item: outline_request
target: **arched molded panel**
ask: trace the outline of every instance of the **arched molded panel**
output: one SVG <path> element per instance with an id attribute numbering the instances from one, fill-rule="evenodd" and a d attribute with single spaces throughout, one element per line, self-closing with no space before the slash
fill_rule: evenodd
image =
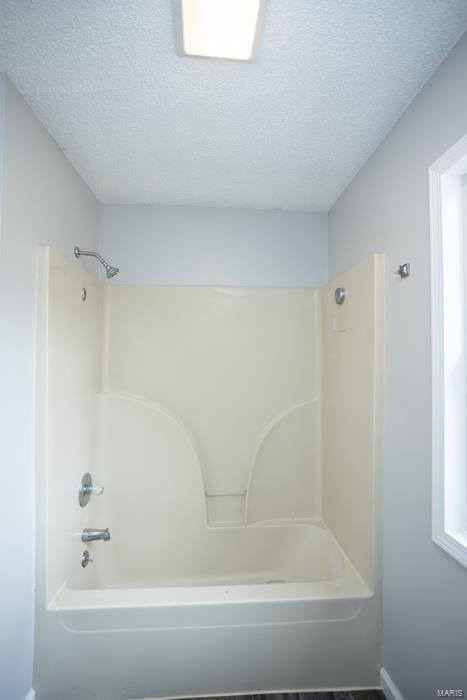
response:
<path id="1" fill-rule="evenodd" d="M 290 408 L 281 413 L 263 430 L 258 439 L 249 480 L 246 519 L 248 523 L 277 520 L 319 517 L 320 502 L 319 404 L 317 400 L 311 400 Z"/>
<path id="2" fill-rule="evenodd" d="M 99 548 L 99 559 L 106 558 L 105 566 L 100 567 L 112 581 L 123 582 L 130 571 L 132 579 L 150 583 L 150 578 L 158 570 L 157 561 L 164 562 L 164 567 L 176 572 L 178 561 L 182 565 L 193 550 L 193 539 L 206 528 L 206 509 L 200 460 L 192 437 L 177 417 L 158 404 L 138 397 L 113 394 L 98 395 L 100 428 L 99 433 L 100 439 L 98 463 L 95 477 L 106 486 L 102 501 L 102 520 L 113 535 L 108 547 Z"/>

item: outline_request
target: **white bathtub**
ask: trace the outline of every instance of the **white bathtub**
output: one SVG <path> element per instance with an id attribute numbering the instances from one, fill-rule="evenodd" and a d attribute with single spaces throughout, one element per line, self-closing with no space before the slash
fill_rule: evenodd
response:
<path id="1" fill-rule="evenodd" d="M 126 700 L 130 698 L 183 697 L 189 687 L 191 696 L 283 690 L 369 687 L 378 683 L 379 638 L 372 633 L 378 606 L 375 596 L 324 526 L 303 523 L 295 525 L 275 525 L 234 528 L 205 529 L 203 548 L 190 538 L 166 560 L 140 562 L 148 574 L 144 580 L 125 574 L 125 561 L 98 573 L 95 588 L 78 589 L 63 585 L 43 612 L 38 611 L 38 638 L 44 640 L 37 649 L 36 670 L 40 700 Z M 94 543 L 93 551 L 111 553 L 112 541 Z M 48 661 L 49 657 L 58 660 L 52 669 Z"/>
<path id="2" fill-rule="evenodd" d="M 98 542 L 88 546 L 96 558 L 97 574 L 92 588 L 75 588 L 64 584 L 50 603 L 49 610 L 57 610 L 159 606 L 176 605 L 183 607 L 199 603 L 249 602 L 273 601 L 356 599 L 371 596 L 371 591 L 341 549 L 332 535 L 322 526 L 304 523 L 295 525 L 271 525 L 224 528 L 206 528 L 202 531 L 189 533 L 179 543 L 159 537 L 154 545 L 157 555 L 152 556 L 150 548 L 145 547 L 145 555 L 137 562 L 112 556 L 113 540 L 108 543 Z M 160 546 L 161 541 L 170 543 L 165 551 Z M 107 567 L 99 563 L 104 554 Z M 118 552 L 126 545 L 120 543 Z M 82 575 L 80 585 L 85 585 Z"/>

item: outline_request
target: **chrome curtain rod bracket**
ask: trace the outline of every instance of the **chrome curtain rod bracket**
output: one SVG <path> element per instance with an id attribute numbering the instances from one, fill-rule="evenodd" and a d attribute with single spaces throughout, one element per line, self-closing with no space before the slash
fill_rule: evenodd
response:
<path id="1" fill-rule="evenodd" d="M 402 264 L 401 264 L 395 272 L 395 274 L 399 275 L 401 279 L 404 279 L 410 276 L 411 272 L 411 266 L 409 262 L 406 263 Z"/>

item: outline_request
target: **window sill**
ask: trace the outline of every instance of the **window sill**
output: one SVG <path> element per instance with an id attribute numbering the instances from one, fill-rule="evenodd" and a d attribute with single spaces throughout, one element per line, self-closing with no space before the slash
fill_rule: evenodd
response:
<path id="1" fill-rule="evenodd" d="M 433 541 L 443 549 L 467 569 L 467 531 L 451 531 L 449 532 L 442 532 L 433 535 Z"/>

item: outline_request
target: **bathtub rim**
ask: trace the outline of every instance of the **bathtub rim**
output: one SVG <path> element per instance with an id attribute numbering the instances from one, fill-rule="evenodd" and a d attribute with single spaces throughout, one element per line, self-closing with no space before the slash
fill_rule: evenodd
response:
<path id="1" fill-rule="evenodd" d="M 64 582 L 45 608 L 49 611 L 117 609 L 184 607 L 203 605 L 212 605 L 272 603 L 283 603 L 311 601 L 354 600 L 367 599 L 374 596 L 374 590 L 367 584 L 350 563 L 346 561 L 345 572 L 341 577 L 329 581 L 275 584 L 240 584 L 230 585 L 154 587 L 126 588 L 71 589 Z"/>

